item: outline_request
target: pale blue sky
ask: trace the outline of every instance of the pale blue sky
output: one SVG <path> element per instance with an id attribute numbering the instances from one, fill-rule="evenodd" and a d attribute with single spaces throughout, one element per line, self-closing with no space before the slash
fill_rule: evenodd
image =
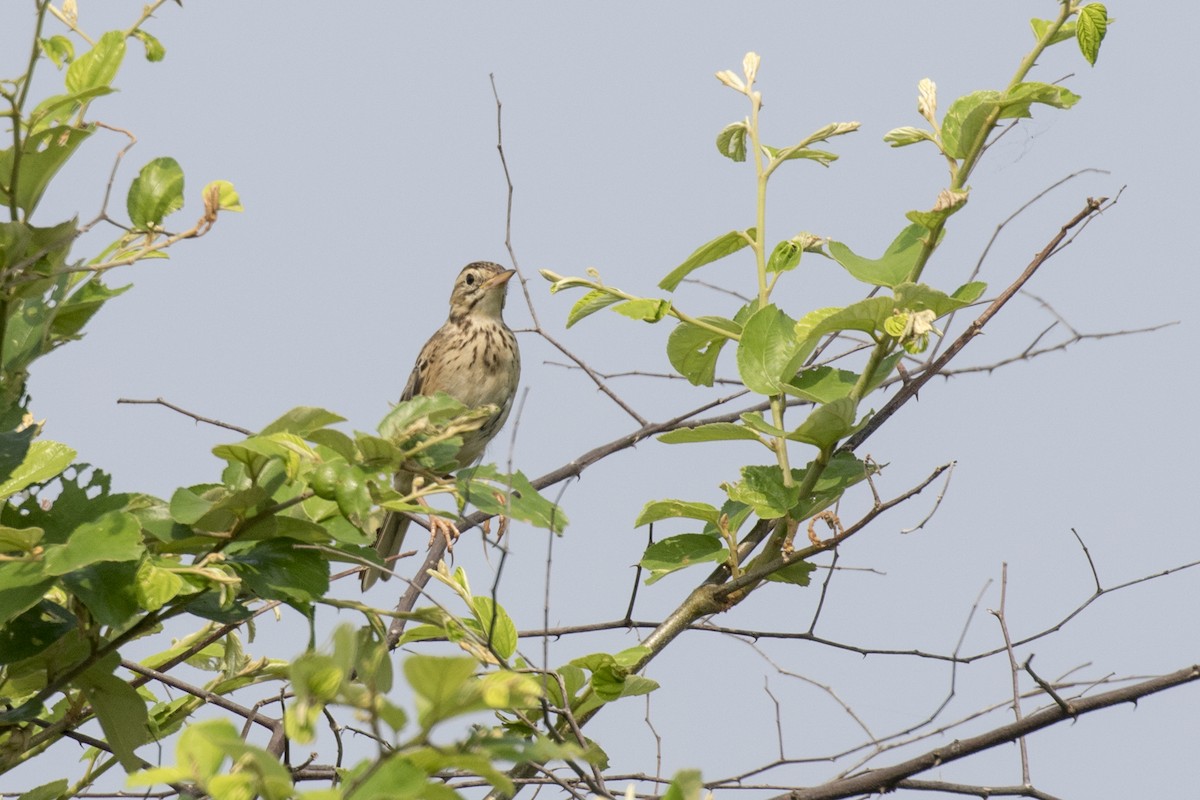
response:
<path id="1" fill-rule="evenodd" d="M 666 324 L 653 328 L 610 314 L 561 330 L 573 298 L 548 296 L 538 268 L 574 275 L 595 266 L 608 282 L 644 294 L 701 242 L 753 221 L 753 172 L 716 154 L 715 134 L 747 109 L 711 75 L 759 52 L 765 141 L 785 146 L 828 122 L 859 120 L 863 129 L 832 144 L 843 159 L 829 169 L 791 163 L 774 178 L 768 225 L 778 239 L 806 229 L 878 254 L 914 208 L 928 208 L 947 179 L 932 148 L 890 149 L 881 138 L 892 127 L 917 124 L 916 82 L 935 79 L 943 111 L 961 93 L 1003 86 L 1032 42 L 1027 19 L 1055 13 L 1053 2 L 905 3 L 308 4 L 209 2 L 164 7 L 148 28 L 167 46 L 166 62 L 148 65 L 132 48 L 115 95 L 96 102 L 92 115 L 140 137 L 117 179 L 122 191 L 143 162 L 170 154 L 186 169 L 189 201 L 178 221 L 199 215 L 198 189 L 213 178 L 233 180 L 246 206 L 203 239 L 112 278 L 136 285 L 91 323 L 87 338 L 38 364 L 30 388 L 47 433 L 114 474 L 114 487 L 169 495 L 174 487 L 216 479 L 221 465 L 208 450 L 231 437 L 159 408 L 115 405 L 117 397 L 164 398 L 201 413 L 257 429 L 293 405 L 324 405 L 370 431 L 400 393 L 418 348 L 444 318 L 452 276 L 470 259 L 509 260 L 504 248 L 504 187 L 497 151 L 491 72 L 504 102 L 504 142 L 515 186 L 514 247 L 543 325 L 599 371 L 665 370 Z M 997 223 L 1035 194 L 1075 170 L 1099 168 L 1053 193 L 1013 224 L 994 246 L 981 276 L 998 291 L 1090 196 L 1124 195 L 1028 286 L 1085 334 L 1180 321 L 1157 334 L 1092 342 L 993 374 L 933 382 L 863 449 L 888 465 L 879 490 L 897 495 L 944 461 L 959 462 L 942 508 L 921 533 L 897 535 L 927 514 L 931 495 L 885 517 L 842 551 L 842 565 L 878 569 L 835 576 L 818 632 L 864 646 L 950 651 L 975 596 L 993 578 L 982 608 L 996 608 L 1001 562 L 1009 563 L 1008 621 L 1018 637 L 1050 625 L 1088 597 L 1092 578 L 1070 528 L 1084 536 L 1106 585 L 1200 558 L 1187 501 L 1193 483 L 1197 260 L 1193 252 L 1195 155 L 1196 6 L 1178 1 L 1108 4 L 1116 21 L 1093 69 L 1067 44 L 1052 49 L 1032 77 L 1064 83 L 1084 98 L 1068 113 L 1042 108 L 990 150 L 926 280 L 948 290 L 963 282 Z M 652 722 L 663 737 L 663 773 L 699 766 L 710 779 L 766 762 L 776 752 L 773 707 L 762 682 L 780 699 L 788 756 L 827 754 L 863 736 L 823 693 L 779 675 L 741 643 L 693 633 L 653 664 Z M 670 496 L 720 503 L 717 484 L 760 455 L 747 449 L 644 443 L 588 470 L 561 498 L 572 524 L 554 552 L 552 625 L 620 618 L 646 534 L 631 523 L 645 501 Z M 1034 783 L 1064 797 L 1174 796 L 1195 774 L 1197 690 L 1187 688 L 1030 739 Z M 1197 577 L 1187 573 L 1105 598 L 1057 635 L 1020 650 L 1051 678 L 1087 662 L 1083 677 L 1163 672 L 1195 662 Z M 522 335 L 527 395 L 511 456 L 532 477 L 634 428 L 632 421 L 533 335 Z M 880 735 L 904 727 L 937 707 L 949 680 L 941 663 L 847 655 L 800 644 L 764 644 L 778 665 L 832 686 Z M 95 213 L 119 138 L 97 133 L 39 209 L 42 224 Z M 545 536 L 515 525 L 500 598 L 525 629 L 540 625 Z M 608 709 L 588 731 L 610 750 L 615 771 L 655 771 L 654 741 L 638 700 Z M 1031 299 L 1019 296 L 958 363 L 985 364 L 1021 351 L 1053 319 Z M 830 262 L 809 256 L 778 299 L 792 315 L 861 297 L 862 288 Z M 775 630 L 806 630 L 818 591 L 772 587 L 718 623 Z M 680 383 L 626 378 L 612 383 L 646 418 L 665 419 L 711 396 Z M 1007 665 L 996 659 L 961 670 L 950 720 L 1007 696 Z M 0 9 L 0 75 L 21 69 L 33 3 L 8 1 Z M 1019 783 L 1016 748 L 1000 748 L 984 759 L 924 776 L 978 783 Z M 698 573 L 687 572 L 641 590 L 637 617 L 655 620 L 679 602 Z M 81 25 L 94 34 L 132 19 L 140 3 L 81 1 Z M 635 644 L 632 634 L 554 642 L 551 661 Z M 731 314 L 731 299 L 690 285 L 677 298 L 690 313 Z M 303 641 L 293 619 L 263 624 L 257 653 Z M 980 609 L 963 649 L 974 653 L 1000 643 L 996 621 Z M 745 288 L 748 260 L 713 264 L 697 277 Z M 477 589 L 491 580 L 476 539 L 458 549 Z M 767 774 L 771 783 L 816 783 L 834 771 L 824 765 Z M 514 291 L 507 316 L 514 329 L 530 324 L 523 298 Z M 848 497 L 844 520 L 870 501 L 865 489 Z M 48 94 L 60 78 L 44 65 L 39 87 Z M 510 426 L 490 452 L 503 462 Z"/>

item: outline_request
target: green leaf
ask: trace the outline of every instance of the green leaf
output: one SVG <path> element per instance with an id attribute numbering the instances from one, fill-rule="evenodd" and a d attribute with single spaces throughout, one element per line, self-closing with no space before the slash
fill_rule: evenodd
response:
<path id="1" fill-rule="evenodd" d="M 62 472 L 70 465 L 77 455 L 76 451 L 58 442 L 39 440 L 31 444 L 22 461 L 0 485 L 0 499 L 6 498 L 36 483 L 44 483 Z"/>
<path id="2" fill-rule="evenodd" d="M 228 558 L 227 562 L 241 578 L 247 589 L 261 598 L 282 600 L 286 602 L 311 603 L 321 598 L 329 589 L 329 563 L 317 551 L 301 547 L 298 541 L 285 538 L 276 538 L 257 543 L 253 548 Z"/>
<path id="3" fill-rule="evenodd" d="M 845 244 L 830 240 L 828 244 L 829 255 L 855 278 L 872 285 L 893 287 L 906 279 L 915 266 L 924 242 L 931 233 L 923 226 L 912 224 L 902 230 L 879 259 L 868 259 L 853 253 Z"/>
<path id="4" fill-rule="evenodd" d="M 121 561 L 100 561 L 70 572 L 62 577 L 63 585 L 86 606 L 98 623 L 115 628 L 125 628 L 140 611 L 136 593 L 136 580 L 137 564 L 134 559 Z"/>
<path id="5" fill-rule="evenodd" d="M 468 683 L 472 678 L 477 667 L 476 661 L 468 657 L 445 657 L 414 655 L 405 660 L 403 670 L 410 686 L 416 694 L 421 724 L 427 729 L 439 721 L 463 712 Z"/>
<path id="6" fill-rule="evenodd" d="M 848 488 L 866 479 L 868 472 L 868 466 L 852 454 L 839 452 L 834 454 L 823 469 L 810 495 L 800 500 L 793 510 L 793 519 L 805 519 L 822 511 L 836 503 Z M 818 467 L 815 460 L 801 469 L 792 470 L 796 481 L 802 481 L 807 471 Z M 872 474 L 878 471 L 878 467 L 872 466 Z"/>
<path id="7" fill-rule="evenodd" d="M 727 557 L 728 551 L 725 544 L 719 536 L 707 534 L 683 534 L 664 539 L 649 546 L 644 553 L 639 565 L 650 572 L 645 584 L 650 585 L 672 572 L 702 563 L 721 562 Z"/>
<path id="8" fill-rule="evenodd" d="M 830 308 L 818 309 L 806 315 L 795 324 L 794 334 L 799 345 L 791 366 L 797 369 L 816 347 L 822 337 L 828 334 L 846 330 L 858 330 L 871 334 L 882 329 L 884 322 L 891 316 L 894 304 L 893 297 L 874 297 L 859 301 L 843 308 Z"/>
<path id="9" fill-rule="evenodd" d="M 161 157 L 153 160 L 143 167 L 131 184 L 127 198 L 127 210 L 135 229 L 147 230 L 159 227 L 165 217 L 181 208 L 184 203 L 184 174 L 177 161 L 169 157 Z"/>
<path id="10" fill-rule="evenodd" d="M 41 563 L 35 562 L 9 561 L 0 563 L 0 623 L 6 622 L 25 612 L 41 601 L 43 594 L 54 584 L 54 579 L 44 574 Z"/>
<path id="11" fill-rule="evenodd" d="M 501 658 L 508 659 L 515 653 L 518 640 L 516 625 L 503 607 L 495 604 L 491 597 L 475 595 L 472 599 L 473 608 L 480 628 L 479 632 Z"/>
<path id="12" fill-rule="evenodd" d="M 1030 116 L 1029 106 L 1034 103 L 1043 104 L 1059 109 L 1069 109 L 1080 100 L 1080 96 L 1060 85 L 1037 82 L 1024 82 L 1016 85 L 1005 96 L 1002 117 L 1025 117 Z"/>
<path id="13" fill-rule="evenodd" d="M 659 284 L 660 288 L 669 291 L 674 291 L 686 276 L 698 268 L 732 254 L 746 247 L 756 235 L 756 228 L 750 228 L 744 231 L 731 231 L 720 236 L 699 247 L 682 263 L 670 272 Z"/>
<path id="14" fill-rule="evenodd" d="M 120 660 L 114 652 L 78 677 L 77 684 L 95 713 L 105 736 L 105 740 L 127 772 L 131 772 L 145 764 L 134 752 L 137 747 L 151 741 L 146 703 L 132 686 L 115 676 L 113 672 Z"/>
<path id="15" fill-rule="evenodd" d="M 742 480 L 734 484 L 722 484 L 730 499 L 751 506 L 757 515 L 765 519 L 774 519 L 785 516 L 799 499 L 799 487 L 795 485 L 785 486 L 782 477 L 782 472 L 777 465 L 770 466 L 746 466 L 741 468 Z"/>
<path id="16" fill-rule="evenodd" d="M 737 361 L 739 373 L 744 383 L 750 390 L 763 395 L 779 394 L 781 382 L 792 378 L 786 371 L 798 348 L 798 341 L 794 334 L 796 322 L 772 304 L 755 312 L 746 322 L 737 349 Z"/>
<path id="17" fill-rule="evenodd" d="M 1094 66 L 1096 61 L 1101 44 L 1106 35 L 1109 19 L 1105 5 L 1098 3 L 1090 3 L 1082 8 L 1079 13 L 1076 29 L 1076 37 L 1081 52 L 1090 65 Z"/>
<path id="18" fill-rule="evenodd" d="M 767 273 L 777 273 L 791 270 L 799 265 L 803 249 L 802 244 L 795 239 L 790 239 L 781 242 L 776 245 L 769 257 L 766 267 Z"/>
<path id="19" fill-rule="evenodd" d="M 647 524 L 670 518 L 688 518 L 716 524 L 721 513 L 714 507 L 706 503 L 693 502 L 671 499 L 669 500 L 651 501 L 646 504 L 635 521 L 635 527 L 640 527 Z"/>
<path id="20" fill-rule="evenodd" d="M 653 323 L 660 321 L 667 315 L 671 307 L 671 302 L 665 299 L 642 298 L 626 301 L 613 307 L 614 311 L 632 319 Z"/>
<path id="21" fill-rule="evenodd" d="M 815 566 L 804 561 L 799 561 L 768 574 L 766 580 L 802 586 L 810 585 L 811 574 Z"/>
<path id="22" fill-rule="evenodd" d="M 22 143 L 20 166 L 16 182 L 16 205 L 29 217 L 37 207 L 47 186 L 60 169 L 79 147 L 93 133 L 94 129 L 91 125 L 84 127 L 56 126 L 30 135 Z M 0 204 L 9 205 L 12 201 L 11 186 L 7 179 L 13 173 L 13 152 L 11 148 L 0 152 L 0 175 L 7 176 L 0 189 Z"/>
<path id="23" fill-rule="evenodd" d="M 202 191 L 202 196 L 207 204 L 209 196 L 216 192 L 216 208 L 222 211 L 240 212 L 244 210 L 238 193 L 231 182 L 224 180 L 218 180 L 207 183 Z"/>
<path id="24" fill-rule="evenodd" d="M 564 512 L 537 491 L 521 471 L 510 474 L 501 473 L 493 465 L 481 465 L 476 467 L 460 470 L 456 474 L 458 492 L 464 501 L 487 513 L 506 516 L 561 534 L 569 522 Z"/>
<path id="25" fill-rule="evenodd" d="M 38 43 L 40 48 L 45 55 L 60 69 L 74 59 L 74 46 L 70 39 L 61 35 L 55 35 L 48 38 L 40 39 Z"/>
<path id="26" fill-rule="evenodd" d="M 378 431 L 385 439 L 395 442 L 401 441 L 419 431 L 427 430 L 430 425 L 442 424 L 451 420 L 467 411 L 467 407 L 444 392 L 438 392 L 432 395 L 420 395 L 398 404 L 387 414 L 378 427 Z"/>
<path id="27" fill-rule="evenodd" d="M 897 309 L 909 311 L 932 310 L 938 318 L 951 312 L 967 306 L 976 301 L 986 289 L 986 283 L 976 281 L 964 285 L 955 291 L 954 295 L 948 295 L 924 284 L 903 283 L 895 288 L 895 305 Z"/>
<path id="28" fill-rule="evenodd" d="M 1075 38 L 1076 34 L 1076 25 L 1074 21 L 1064 23 L 1045 45 L 1050 46 L 1069 39 Z M 1036 39 L 1041 40 L 1055 23 L 1051 20 L 1047 20 L 1034 18 L 1030 20 L 1031 27 Z"/>
<path id="29" fill-rule="evenodd" d="M 742 425 L 731 423 L 720 422 L 701 425 L 690 428 L 683 428 L 662 434 L 658 437 L 659 441 L 670 444 L 736 440 L 743 440 L 762 441 L 758 434 Z"/>
<path id="30" fill-rule="evenodd" d="M 43 600 L 28 610 L 0 627 L 0 665 L 7 665 L 32 657 L 46 650 L 76 627 L 76 620 L 70 612 L 54 603 Z"/>
<path id="31" fill-rule="evenodd" d="M 815 408 L 801 425 L 786 436 L 790 440 L 804 442 L 824 450 L 831 448 L 834 444 L 853 430 L 857 411 L 857 403 L 847 396 Z"/>
<path id="32" fill-rule="evenodd" d="M 18 529 L 4 526 L 0 526 L 0 553 L 15 552 L 29 553 L 41 541 L 44 535 L 44 529 L 37 527 L 32 527 Z"/>
<path id="33" fill-rule="evenodd" d="M 0 480 L 6 481 L 17 467 L 21 465 L 25 459 L 33 439 L 38 431 L 38 425 L 28 425 L 23 429 L 0 433 Z"/>
<path id="34" fill-rule="evenodd" d="M 820 366 L 803 370 L 783 387 L 787 392 L 815 403 L 827 403 L 847 396 L 859 380 L 859 374 L 851 371 L 827 366 Z"/>
<path id="35" fill-rule="evenodd" d="M 82 329 L 107 301 L 127 291 L 131 285 L 111 289 L 103 283 L 98 275 L 86 280 L 65 300 L 59 304 L 49 329 L 52 337 L 59 340 L 78 339 Z"/>
<path id="36" fill-rule="evenodd" d="M 102 36 L 90 50 L 77 58 L 68 68 L 65 80 L 66 87 L 70 93 L 77 93 L 99 87 L 106 87 L 110 86 L 120 67 L 125 53 L 125 34 L 120 31 L 109 31 Z"/>
<path id="37" fill-rule="evenodd" d="M 149 559 L 138 564 L 135 589 L 138 605 L 148 611 L 155 611 L 161 608 L 168 602 L 178 596 L 184 586 L 183 579 L 175 572 L 155 565 Z"/>
<path id="38" fill-rule="evenodd" d="M 68 781 L 65 779 L 58 779 L 25 792 L 18 797 L 17 800 L 58 800 L 67 795 Z"/>
<path id="39" fill-rule="evenodd" d="M 713 386 L 716 364 L 722 348 L 732 338 L 740 336 L 742 327 L 732 320 L 713 316 L 705 316 L 698 319 L 719 329 L 729 331 L 730 336 L 725 336 L 687 322 L 681 322 L 670 334 L 667 345 L 667 355 L 673 367 L 694 385 Z"/>
<path id="40" fill-rule="evenodd" d="M 979 140 L 988 116 L 998 108 L 1002 93 L 992 90 L 981 90 L 957 98 L 948 110 L 942 122 L 942 135 L 943 145 L 948 155 L 954 158 L 964 158 L 972 149 L 980 144 Z"/>
<path id="41" fill-rule="evenodd" d="M 570 327 L 584 318 L 610 305 L 620 302 L 623 298 L 601 290 L 591 290 L 583 295 L 574 305 L 568 315 L 566 327 Z"/>
<path id="42" fill-rule="evenodd" d="M 265 436 L 276 433 L 290 433 L 307 438 L 312 432 L 345 420 L 341 416 L 322 408 L 302 406 L 291 409 L 261 430 L 260 434 Z"/>
<path id="43" fill-rule="evenodd" d="M 700 800 L 703 785 L 700 770 L 681 770 L 674 775 L 671 782 L 663 796 L 662 800 Z"/>
<path id="44" fill-rule="evenodd" d="M 150 62 L 157 62 L 162 61 L 165 56 L 165 49 L 159 40 L 144 30 L 139 28 L 133 31 L 133 36 L 144 44 L 146 60 Z"/>
<path id="45" fill-rule="evenodd" d="M 141 529 L 135 517 L 127 512 L 111 511 L 90 522 L 78 526 L 65 544 L 51 545 L 46 548 L 44 563 L 45 575 L 60 576 L 98 562 L 133 561 L 140 559 L 145 550 L 142 540 Z"/>
<path id="46" fill-rule="evenodd" d="M 716 142 L 718 151 L 724 156 L 736 162 L 743 162 L 746 158 L 746 140 L 748 129 L 746 122 L 740 121 L 726 126 L 718 135 Z"/>

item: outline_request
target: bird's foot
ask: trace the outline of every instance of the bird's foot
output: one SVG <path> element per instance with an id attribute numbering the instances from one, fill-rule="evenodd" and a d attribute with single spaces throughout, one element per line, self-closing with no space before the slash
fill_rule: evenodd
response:
<path id="1" fill-rule="evenodd" d="M 440 535 L 445 541 L 447 551 L 452 552 L 454 544 L 460 536 L 460 531 L 454 523 L 441 517 L 431 515 L 429 518 L 430 526 L 430 547 Z"/>

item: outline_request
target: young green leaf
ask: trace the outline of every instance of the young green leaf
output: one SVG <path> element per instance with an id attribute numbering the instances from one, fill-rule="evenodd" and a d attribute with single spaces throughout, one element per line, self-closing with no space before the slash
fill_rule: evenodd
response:
<path id="1" fill-rule="evenodd" d="M 125 34 L 121 31 L 109 31 L 104 34 L 89 51 L 81 55 L 70 64 L 65 80 L 66 87 L 70 93 L 79 93 L 93 88 L 110 86 L 120 67 L 125 53 Z"/>
<path id="2" fill-rule="evenodd" d="M 586 293 L 577 301 L 569 312 L 566 324 L 568 328 L 584 318 L 608 306 L 622 301 L 621 297 L 599 289 L 595 289 Z"/>
<path id="3" fill-rule="evenodd" d="M 856 403 L 848 396 L 815 408 L 801 425 L 786 436 L 790 440 L 804 442 L 822 449 L 828 449 L 853 430 L 857 409 Z"/>
<path id="4" fill-rule="evenodd" d="M 856 279 L 872 285 L 892 287 L 905 280 L 915 265 L 927 238 L 930 234 L 929 230 L 920 225 L 912 224 L 903 229 L 878 259 L 870 259 L 857 255 L 841 242 L 828 241 L 828 249 L 831 257 Z"/>
<path id="5" fill-rule="evenodd" d="M 715 378 L 715 367 L 721 350 L 728 341 L 741 335 L 742 327 L 732 320 L 713 316 L 703 316 L 699 320 L 721 330 L 727 330 L 730 335 L 726 336 L 687 322 L 681 322 L 670 334 L 667 345 L 667 355 L 673 367 L 694 385 L 712 386 Z"/>
<path id="6" fill-rule="evenodd" d="M 304 406 L 300 406 L 290 410 L 263 428 L 260 434 L 265 435 L 284 432 L 307 438 L 312 432 L 344 420 L 341 416 L 321 408 Z"/>
<path id="7" fill-rule="evenodd" d="M 751 228 L 744 231 L 731 231 L 716 238 L 698 248 L 682 263 L 670 272 L 659 284 L 660 288 L 669 291 L 674 291 L 682 281 L 692 272 L 702 266 L 730 255 L 746 247 L 756 235 L 756 228 Z"/>
<path id="8" fill-rule="evenodd" d="M 794 334 L 796 322 L 772 304 L 755 312 L 746 322 L 737 349 L 738 370 L 743 382 L 750 390 L 763 395 L 779 394 L 781 383 L 792 377 L 784 372 L 797 352 L 798 342 Z"/>
<path id="9" fill-rule="evenodd" d="M 1090 65 L 1094 66 L 1096 61 L 1101 44 L 1106 35 L 1109 19 L 1105 5 L 1098 3 L 1090 3 L 1082 8 L 1079 13 L 1076 29 L 1076 37 L 1081 52 Z"/>
<path id="10" fill-rule="evenodd" d="M 1073 20 L 1062 24 L 1055 33 L 1045 45 L 1050 46 L 1076 37 L 1076 24 Z M 1035 18 L 1030 20 L 1030 24 L 1036 39 L 1040 40 L 1044 38 L 1049 29 L 1054 25 L 1054 21 Z"/>
<path id="11" fill-rule="evenodd" d="M 776 464 L 771 466 L 746 466 L 741 469 L 742 480 L 732 484 L 726 483 L 721 486 L 731 499 L 751 506 L 759 517 L 766 519 L 773 519 L 785 516 L 799 499 L 799 487 L 795 485 L 784 486 L 782 472 Z"/>
<path id="12" fill-rule="evenodd" d="M 165 56 L 165 48 L 157 38 L 142 29 L 139 28 L 133 31 L 133 36 L 144 44 L 146 60 L 150 62 L 157 62 L 162 61 Z"/>
<path id="13" fill-rule="evenodd" d="M 665 539 L 648 546 L 638 564 L 651 573 L 646 580 L 647 585 L 653 584 L 672 572 L 702 563 L 720 562 L 727 557 L 728 552 L 722 539 L 718 536 L 706 534 L 682 534 Z"/>
<path id="14" fill-rule="evenodd" d="M 662 442 L 670 444 L 738 440 L 762 441 L 758 435 L 744 426 L 733 423 L 718 422 L 689 428 L 683 428 L 662 434 L 657 439 Z"/>
<path id="15" fill-rule="evenodd" d="M 667 315 L 671 307 L 671 302 L 665 299 L 645 298 L 641 298 L 633 300 L 628 300 L 613 307 L 613 311 L 633 319 L 653 323 L 660 321 Z"/>
<path id="16" fill-rule="evenodd" d="M 746 139 L 748 132 L 748 127 L 745 120 L 727 125 L 719 134 L 716 141 L 718 151 L 724 156 L 736 162 L 743 162 L 746 158 Z"/>
<path id="17" fill-rule="evenodd" d="M 184 202 L 184 177 L 182 169 L 175 159 L 161 156 L 145 165 L 131 184 L 127 198 L 127 211 L 135 229 L 146 230 L 160 226 L 165 217 L 181 208 Z"/>
<path id="18" fill-rule="evenodd" d="M 491 597 L 481 595 L 472 597 L 473 610 L 480 635 L 501 658 L 508 659 L 515 653 L 518 640 L 516 625 L 503 607 L 495 604 Z"/>
<path id="19" fill-rule="evenodd" d="M 815 566 L 804 561 L 797 561 L 767 575 L 767 581 L 787 583 L 800 586 L 810 586 L 810 576 Z"/>
<path id="20" fill-rule="evenodd" d="M 672 500 L 651 501 L 645 505 L 635 521 L 635 527 L 670 518 L 687 518 L 716 524 L 721 513 L 714 507 L 706 503 Z"/>
<path id="21" fill-rule="evenodd" d="M 803 249 L 802 244 L 795 239 L 790 239 L 778 243 L 772 252 L 766 265 L 766 271 L 770 273 L 777 273 L 791 270 L 799 265 Z"/>

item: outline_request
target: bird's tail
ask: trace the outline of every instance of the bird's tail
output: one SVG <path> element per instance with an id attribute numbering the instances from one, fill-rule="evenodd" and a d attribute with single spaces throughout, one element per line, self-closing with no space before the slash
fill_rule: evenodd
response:
<path id="1" fill-rule="evenodd" d="M 405 514 L 398 512 L 388 512 L 379 530 L 375 546 L 377 552 L 384 561 L 400 553 L 410 520 Z M 361 588 L 364 593 L 379 580 L 389 580 L 390 574 L 372 566 L 364 569 L 361 576 Z M 403 494 L 409 494 L 412 486 L 412 477 L 407 473 L 397 473 L 393 486 Z"/>

